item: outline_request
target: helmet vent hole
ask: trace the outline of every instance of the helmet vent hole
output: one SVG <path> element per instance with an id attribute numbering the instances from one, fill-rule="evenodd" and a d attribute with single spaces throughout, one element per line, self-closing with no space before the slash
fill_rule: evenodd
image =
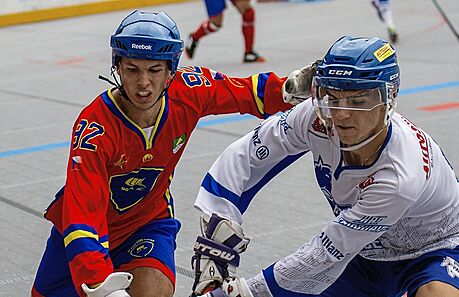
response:
<path id="1" fill-rule="evenodd" d="M 363 63 L 370 63 L 374 61 L 374 59 L 370 58 L 368 58 L 364 60 Z"/>
<path id="2" fill-rule="evenodd" d="M 116 42 L 117 47 L 122 49 L 127 50 L 126 46 L 121 42 L 118 40 L 114 41 Z"/>
<path id="3" fill-rule="evenodd" d="M 343 62 L 350 61 L 350 58 L 346 57 L 335 57 L 334 60 L 336 62 Z"/>
<path id="4" fill-rule="evenodd" d="M 369 78 L 371 76 L 371 72 L 367 71 L 365 72 L 361 72 L 360 77 L 363 78 Z"/>
<path id="5" fill-rule="evenodd" d="M 167 45 L 162 47 L 157 51 L 160 53 L 162 53 L 171 52 L 171 51 L 173 47 L 173 45 L 171 44 L 169 45 Z"/>

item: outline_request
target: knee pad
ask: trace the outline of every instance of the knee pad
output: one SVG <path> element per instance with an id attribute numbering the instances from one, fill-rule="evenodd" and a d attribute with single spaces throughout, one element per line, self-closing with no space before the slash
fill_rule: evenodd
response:
<path id="1" fill-rule="evenodd" d="M 255 12 L 253 8 L 249 8 L 249 9 L 245 11 L 245 12 L 242 16 L 244 22 L 246 23 L 250 23 L 254 22 L 255 16 Z"/>

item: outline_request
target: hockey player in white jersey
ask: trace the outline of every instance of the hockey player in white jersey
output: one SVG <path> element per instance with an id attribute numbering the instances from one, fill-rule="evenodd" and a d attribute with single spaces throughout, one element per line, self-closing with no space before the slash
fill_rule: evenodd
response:
<path id="1" fill-rule="evenodd" d="M 388 42 L 378 38 L 356 38 L 345 36 L 334 43 L 318 66 L 311 90 L 312 97 L 283 114 L 269 118 L 251 132 L 228 147 L 212 166 L 202 183 L 195 206 L 208 216 L 202 225 L 202 235 L 198 238 L 192 263 L 196 273 L 193 296 L 286 297 L 312 296 L 341 297 L 387 297 L 400 296 L 406 292 L 409 297 L 459 297 L 459 192 L 458 181 L 452 168 L 440 148 L 426 132 L 395 111 L 400 79 L 400 73 L 395 50 Z M 259 189 L 281 170 L 309 151 L 312 153 L 317 181 L 335 216 L 318 234 L 308 240 L 295 252 L 283 258 L 253 277 L 245 280 L 237 276 L 235 269 L 239 264 L 239 253 L 243 252 L 249 243 L 242 230 L 242 216 Z M 308 95 L 309 86 L 296 74 L 285 83 L 286 99 Z"/>

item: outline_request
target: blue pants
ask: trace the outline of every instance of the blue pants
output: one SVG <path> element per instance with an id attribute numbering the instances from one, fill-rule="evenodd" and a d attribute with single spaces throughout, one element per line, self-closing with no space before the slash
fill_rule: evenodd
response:
<path id="1" fill-rule="evenodd" d="M 264 276 L 267 281 L 270 290 L 274 297 L 282 296 L 283 297 L 339 297 L 345 296 L 360 297 L 399 297 L 408 291 L 408 297 L 414 297 L 416 292 L 419 287 L 431 281 L 439 281 L 450 284 L 459 289 L 459 277 L 455 277 L 449 274 L 453 271 L 459 272 L 459 246 L 454 249 L 446 249 L 434 251 L 423 255 L 413 260 L 391 261 L 373 261 L 365 259 L 361 256 L 357 256 L 351 261 L 338 279 L 329 287 L 319 295 L 300 294 L 285 290 L 275 283 L 273 273 L 273 265 L 263 271 Z"/>
<path id="2" fill-rule="evenodd" d="M 205 4 L 207 9 L 208 16 L 211 17 L 216 16 L 222 13 L 226 7 L 226 1 L 224 0 L 205 0 Z M 232 0 L 230 1 L 234 4 L 235 1 L 238 1 L 236 0 Z"/>
<path id="3" fill-rule="evenodd" d="M 180 228 L 180 222 L 174 219 L 164 219 L 149 223 L 138 230 L 119 246 L 109 252 L 115 271 L 126 271 L 138 267 L 151 267 L 161 270 L 175 285 L 175 266 L 174 253 L 176 246 L 176 235 Z M 32 296 L 61 297 L 79 297 L 72 281 L 65 251 L 63 238 L 61 234 L 53 227 L 35 279 Z"/>

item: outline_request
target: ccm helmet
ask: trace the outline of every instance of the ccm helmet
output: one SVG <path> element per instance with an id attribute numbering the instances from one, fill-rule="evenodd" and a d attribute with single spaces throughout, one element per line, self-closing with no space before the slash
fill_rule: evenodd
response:
<path id="1" fill-rule="evenodd" d="M 387 83 L 398 90 L 400 79 L 397 57 L 394 48 L 387 41 L 376 37 L 372 38 L 344 36 L 335 42 L 328 51 L 321 63 L 317 67 L 317 84 L 338 90 L 356 90 L 378 88 L 385 88 Z"/>
<path id="2" fill-rule="evenodd" d="M 320 118 L 330 131 L 332 125 L 331 110 L 338 109 L 343 109 L 363 111 L 370 111 L 378 106 L 384 105 L 386 109 L 383 126 L 387 126 L 393 113 L 395 106 L 394 100 L 398 93 L 400 81 L 400 73 L 395 50 L 387 41 L 376 37 L 372 38 L 345 36 L 339 39 L 332 45 L 321 62 L 317 66 L 317 71 L 313 81 L 313 101 Z M 328 90 L 347 91 L 364 91 L 356 97 L 351 97 L 338 100 L 329 95 Z M 353 150 L 361 147 L 376 137 L 378 133 L 365 141 L 344 150 Z M 364 101 L 358 99 L 358 97 L 367 97 Z M 346 101 L 341 103 L 338 101 Z"/>
<path id="3" fill-rule="evenodd" d="M 180 57 L 183 50 L 183 40 L 180 39 L 180 34 L 176 23 L 164 12 L 155 13 L 136 10 L 123 19 L 116 31 L 111 37 L 110 44 L 112 48 L 112 66 L 118 66 L 121 57 L 137 59 L 160 60 L 167 60 L 170 69 L 173 75 L 177 69 Z"/>

